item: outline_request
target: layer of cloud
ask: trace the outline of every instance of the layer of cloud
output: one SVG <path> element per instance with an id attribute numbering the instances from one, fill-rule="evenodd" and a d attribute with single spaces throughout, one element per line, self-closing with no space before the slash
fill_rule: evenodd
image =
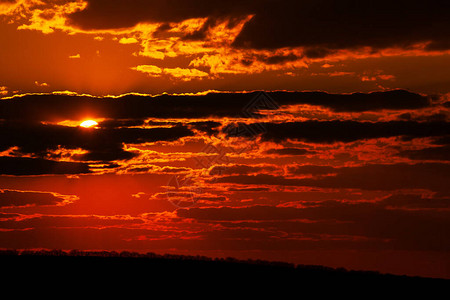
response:
<path id="1" fill-rule="evenodd" d="M 184 126 L 176 126 L 172 128 L 151 128 L 147 129 L 133 128 L 101 128 L 93 130 L 89 130 L 79 127 L 73 127 L 54 125 L 46 125 L 31 123 L 9 123 L 0 126 L 0 130 L 2 137 L 0 144 L 0 149 L 4 150 L 16 147 L 18 153 L 32 154 L 38 157 L 46 157 L 53 150 L 57 150 L 61 148 L 71 150 L 83 149 L 88 153 L 74 153 L 72 158 L 77 160 L 94 161 L 103 161 L 124 160 L 133 158 L 136 154 L 123 149 L 123 143 L 140 143 L 160 141 L 171 141 L 194 134 Z"/>
<path id="2" fill-rule="evenodd" d="M 128 216 L 112 216 L 108 217 L 96 216 L 72 216 L 25 216 L 19 220 L 5 220 L 0 222 L 0 227 L 6 229 L 20 229 L 33 228 L 38 229 L 59 227 L 72 228 L 85 228 L 98 226 L 105 227 L 111 227 L 127 225 L 140 224 L 144 223 L 143 219 L 136 218 L 132 218 Z"/>
<path id="3" fill-rule="evenodd" d="M 219 17 L 226 15 L 231 16 L 235 14 L 238 16 L 249 12 L 248 8 L 252 1 L 241 1 L 233 0 L 226 3 L 220 3 L 216 1 L 199 0 L 183 1 L 179 0 L 159 1 L 132 0 L 125 3 L 116 1 L 98 0 L 88 0 L 88 5 L 86 9 L 70 15 L 70 19 L 73 24 L 85 29 L 100 29 L 123 28 L 133 27 L 139 23 L 161 23 L 180 22 L 188 19 L 197 18 Z"/>
<path id="4" fill-rule="evenodd" d="M 331 94 L 323 92 L 271 92 L 264 94 L 260 92 L 246 93 L 209 93 L 205 95 L 164 95 L 153 97 L 133 95 L 126 95 L 116 98 L 58 95 L 53 94 L 41 95 L 27 95 L 6 100 L 0 102 L 0 119 L 23 119 L 41 121 L 79 120 L 88 115 L 99 118 L 126 119 L 167 118 L 197 118 L 213 116 L 224 117 L 246 117 L 257 116 L 258 110 L 273 110 L 284 105 L 291 105 L 306 104 L 324 107 L 337 112 L 357 112 L 387 110 L 416 109 L 425 108 L 431 105 L 431 97 L 402 90 L 382 92 L 345 94 Z M 159 73 L 163 70 L 152 68 L 153 72 Z M 252 111 L 246 113 L 242 110 L 246 107 Z M 150 72 L 148 69 L 143 72 Z"/>
<path id="5" fill-rule="evenodd" d="M 0 157 L 0 175 L 32 175 L 55 174 L 84 174 L 91 173 L 90 169 L 88 164 L 83 163 L 69 162 L 60 162 L 49 160 L 41 159 L 35 158 L 37 159 L 22 157 Z"/>
<path id="6" fill-rule="evenodd" d="M 285 47 L 304 47 L 317 54 L 305 54 L 311 57 L 318 56 L 325 56 L 334 50 L 343 49 L 352 49 L 362 47 L 370 47 L 377 49 L 396 47 L 407 48 L 419 43 L 429 43 L 427 49 L 450 49 L 450 42 L 448 38 L 450 27 L 448 11 L 444 9 L 446 1 L 397 1 L 393 3 L 389 1 L 375 1 L 357 2 L 349 0 L 340 1 L 332 0 L 322 1 L 279 1 L 275 2 L 267 1 L 262 5 L 265 9 L 258 11 L 253 19 L 246 24 L 234 43 L 235 46 L 257 48 L 273 49 Z"/>
<path id="7" fill-rule="evenodd" d="M 361 3 L 348 0 L 344 1 L 327 0 L 313 2 L 288 0 L 284 1 L 229 1 L 225 2 L 196 0 L 188 1 L 173 0 L 164 2 L 135 0 L 124 3 L 101 0 L 88 0 L 88 5 L 85 9 L 70 15 L 71 23 L 85 29 L 104 29 L 133 27 L 139 23 L 162 23 L 179 22 L 194 18 L 209 18 L 209 24 L 214 24 L 214 20 L 220 18 L 237 18 L 247 15 L 254 16 L 245 26 L 233 44 L 238 47 L 274 49 L 288 47 L 306 47 L 308 56 L 318 56 L 311 54 L 320 52 L 324 55 L 336 49 L 347 49 L 367 46 L 375 48 L 408 47 L 418 43 L 431 42 L 428 49 L 449 49 L 449 16 L 445 7 L 445 1 L 398 1 L 394 3 L 387 1 L 372 1 Z M 206 25 L 202 30 L 207 30 L 210 25 Z"/>
<path id="8" fill-rule="evenodd" d="M 69 196 L 46 192 L 23 191 L 11 190 L 0 190 L 0 208 L 9 207 L 36 206 L 55 206 L 66 205 L 76 200 L 78 198 L 75 196 Z"/>
<path id="9" fill-rule="evenodd" d="M 213 182 L 222 183 L 234 183 L 246 185 L 269 185 L 292 186 L 305 186 L 326 188 L 347 189 L 384 190 L 411 189 L 426 189 L 437 192 L 448 193 L 448 182 L 450 179 L 450 165 L 437 163 L 421 163 L 419 164 L 366 165 L 364 166 L 334 168 L 332 167 L 313 167 L 305 168 L 301 166 L 297 169 L 291 170 L 292 174 L 300 175 L 305 174 L 329 174 L 332 176 L 324 176 L 317 178 L 289 178 L 282 176 L 278 176 L 262 174 L 254 175 L 244 175 L 226 176 L 215 179 Z"/>
<path id="10" fill-rule="evenodd" d="M 378 239 L 372 246 L 376 244 L 381 248 L 385 247 L 393 249 L 412 249 L 448 251 L 450 244 L 441 237 L 448 236 L 448 211 L 436 212 L 393 209 L 388 209 L 385 202 L 373 203 L 347 204 L 331 201 L 314 207 L 299 208 L 266 206 L 255 206 L 236 208 L 227 207 L 215 208 L 201 208 L 181 209 L 176 212 L 180 217 L 189 218 L 201 221 L 216 221 L 230 228 L 252 228 L 256 229 L 271 228 L 273 233 L 278 230 L 287 234 L 293 238 L 298 234 L 298 240 L 313 240 L 326 243 L 326 238 L 315 240 L 318 236 L 323 235 L 333 236 L 338 248 L 340 237 L 342 241 L 346 241 L 345 237 L 354 237 L 355 244 L 343 247 L 353 247 L 357 244 L 363 245 L 371 239 Z M 257 243 L 258 239 L 256 236 L 253 242 Z M 421 228 L 417 229 L 417 224 L 421 224 Z"/>
<path id="11" fill-rule="evenodd" d="M 234 125 L 237 128 L 249 128 L 246 132 L 257 132 L 258 127 L 262 127 L 266 130 L 262 134 L 263 140 L 274 141 L 281 141 L 290 139 L 297 140 L 302 140 L 315 143 L 352 142 L 358 140 L 400 136 L 404 136 L 412 138 L 419 137 L 423 137 L 442 136 L 450 134 L 450 123 L 446 122 L 429 122 L 431 123 L 394 121 L 388 122 L 368 122 L 346 121 L 306 121 L 304 122 L 293 122 L 277 124 L 273 123 L 266 123 L 253 125 L 244 125 L 240 124 Z M 230 130 L 230 135 L 234 132 Z"/>

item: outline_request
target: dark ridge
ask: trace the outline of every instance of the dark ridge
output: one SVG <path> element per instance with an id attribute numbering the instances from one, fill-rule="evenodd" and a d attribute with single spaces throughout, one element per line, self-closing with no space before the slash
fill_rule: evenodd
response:
<path id="1" fill-rule="evenodd" d="M 353 271 L 342 268 L 333 268 L 321 266 L 305 265 L 298 265 L 282 262 L 275 262 L 260 260 L 240 260 L 232 258 L 212 258 L 201 256 L 192 256 L 165 254 L 161 255 L 153 253 L 141 254 L 132 252 L 98 251 L 83 251 L 73 250 L 69 252 L 58 250 L 21 251 L 11 250 L 0 250 L 0 260 L 3 274 L 7 274 L 12 278 L 20 278 L 21 281 L 28 280 L 34 281 L 39 280 L 43 272 L 51 275 L 44 280 L 49 282 L 62 281 L 66 283 L 82 281 L 86 282 L 107 283 L 114 281 L 135 285 L 143 283 L 154 285 L 156 281 L 166 284 L 183 285 L 188 284 L 230 288 L 243 287 L 247 291 L 254 288 L 259 294 L 267 289 L 275 289 L 279 288 L 296 291 L 309 290 L 314 286 L 340 285 L 345 286 L 364 285 L 368 287 L 379 289 L 387 286 L 398 288 L 407 286 L 411 288 L 421 286 L 448 287 L 450 280 L 385 274 L 372 271 Z M 323 289 L 319 294 L 327 291 Z"/>

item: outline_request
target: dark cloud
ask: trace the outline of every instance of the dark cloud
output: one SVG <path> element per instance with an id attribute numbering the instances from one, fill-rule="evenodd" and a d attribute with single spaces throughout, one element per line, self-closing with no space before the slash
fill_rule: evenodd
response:
<path id="1" fill-rule="evenodd" d="M 258 206 L 251 206 L 253 207 L 237 208 L 226 207 L 216 208 L 197 208 L 181 209 L 177 210 L 177 216 L 185 218 L 193 218 L 199 220 L 220 220 L 224 221 L 253 220 L 283 220 L 298 219 L 304 217 L 304 211 L 296 208 L 288 207 Z"/>
<path id="2" fill-rule="evenodd" d="M 260 188 L 230 188 L 226 189 L 229 191 L 236 192 L 266 192 L 271 190 L 268 188 L 262 187 Z"/>
<path id="3" fill-rule="evenodd" d="M 308 47 L 306 48 L 305 48 L 303 53 L 306 57 L 311 58 L 323 58 L 335 52 L 335 51 L 321 47 Z"/>
<path id="4" fill-rule="evenodd" d="M 270 149 L 265 152 L 268 154 L 274 154 L 282 156 L 292 156 L 301 155 L 312 154 L 316 152 L 305 149 L 299 148 L 283 148 L 281 149 Z"/>
<path id="5" fill-rule="evenodd" d="M 401 156 L 406 157 L 413 160 L 431 160 L 450 161 L 450 146 L 444 146 L 440 147 L 431 147 L 418 150 L 408 150 L 402 151 L 398 154 Z"/>
<path id="6" fill-rule="evenodd" d="M 398 194 L 387 197 L 378 203 L 387 207 L 399 208 L 412 209 L 446 209 L 450 208 L 450 197 L 442 198 L 437 197 L 429 198 L 424 198 L 420 195 L 401 194 Z"/>
<path id="7" fill-rule="evenodd" d="M 245 26 L 234 42 L 235 47 L 263 49 L 272 49 L 288 47 L 305 47 L 307 57 L 322 57 L 337 49 L 349 49 L 367 46 L 377 49 L 397 46 L 407 48 L 414 44 L 422 42 L 431 42 L 428 50 L 445 50 L 450 48 L 450 14 L 446 8 L 445 0 L 415 0 L 411 1 L 401 0 L 395 2 L 384 0 L 373 1 L 335 0 L 305 1 L 286 0 L 282 1 L 266 0 L 227 1 L 195 0 L 186 1 L 180 0 L 159 1 L 153 0 L 131 0 L 126 2 L 114 0 L 88 0 L 88 7 L 69 16 L 69 23 L 88 30 L 132 27 L 141 22 L 158 22 L 162 23 L 177 22 L 192 18 L 208 18 L 204 28 L 185 38 L 190 39 L 203 39 L 207 30 L 214 25 L 217 19 L 226 18 L 233 24 L 235 19 L 250 14 L 255 15 Z"/>
<path id="8" fill-rule="evenodd" d="M 305 174 L 318 175 L 323 175 L 336 173 L 336 168 L 329 166 L 306 165 L 295 165 L 293 166 L 288 166 L 287 169 L 288 173 L 292 175 L 301 175 Z"/>
<path id="9" fill-rule="evenodd" d="M 227 176 L 215 179 L 214 182 L 221 183 L 234 183 L 248 185 L 270 185 L 293 186 L 308 186 L 326 188 L 377 190 L 420 189 L 425 189 L 444 193 L 448 193 L 448 183 L 450 180 L 450 165 L 441 163 L 421 163 L 417 164 L 374 164 L 355 167 L 347 167 L 318 169 L 318 173 L 322 174 L 331 172 L 336 175 L 330 176 L 323 176 L 315 179 L 305 178 L 300 179 L 261 174 L 252 176 L 243 175 Z M 313 169 L 308 171 L 304 169 L 303 173 L 316 171 Z"/>
<path id="10" fill-rule="evenodd" d="M 126 122 L 141 122 L 139 121 L 129 121 L 135 119 L 140 120 L 148 118 L 199 118 L 213 116 L 223 117 L 228 116 L 239 116 L 243 109 L 258 93 L 245 94 L 241 93 L 212 93 L 204 96 L 179 96 L 165 95 L 154 97 L 128 95 L 117 98 L 100 98 L 80 96 L 54 95 L 32 95 L 6 100 L 0 102 L 0 119 L 13 120 L 54 121 L 73 120 L 81 120 L 87 117 L 94 118 L 103 118 L 115 120 L 105 122 L 106 127 L 117 126 L 124 122 L 119 120 L 129 120 Z"/>
<path id="11" fill-rule="evenodd" d="M 137 173 L 161 173 L 168 174 L 183 173 L 191 171 L 191 169 L 190 168 L 180 167 L 173 167 L 167 166 L 160 168 L 159 168 L 155 166 L 150 166 L 148 167 L 136 167 L 130 168 L 129 167 L 128 172 Z"/>
<path id="12" fill-rule="evenodd" d="M 450 135 L 446 136 L 444 136 L 439 138 L 434 141 L 434 144 L 439 145 L 446 146 L 450 146 Z"/>
<path id="13" fill-rule="evenodd" d="M 200 122 L 195 122 L 187 123 L 187 126 L 192 129 L 207 133 L 207 134 L 212 135 L 218 133 L 218 129 L 217 128 L 221 126 L 221 123 L 213 121 L 198 121 Z"/>
<path id="14" fill-rule="evenodd" d="M 329 50 L 342 49 L 350 49 L 367 46 L 377 49 L 392 47 L 400 47 L 407 48 L 417 43 L 430 42 L 429 49 L 449 50 L 450 14 L 446 7 L 446 2 L 442 0 L 425 1 L 421 0 L 408 1 L 402 0 L 393 2 L 385 0 L 372 1 L 336 0 L 321 0 L 319 1 L 266 1 L 257 9 L 255 17 L 246 24 L 233 44 L 237 47 L 264 49 L 273 49 L 287 47 L 307 47 L 312 57 L 321 57 L 327 55 Z"/>
<path id="15" fill-rule="evenodd" d="M 259 60 L 265 62 L 265 63 L 270 65 L 275 64 L 281 64 L 293 61 L 300 59 L 301 58 L 293 54 L 288 54 L 290 55 L 277 55 L 260 57 Z"/>
<path id="16" fill-rule="evenodd" d="M 0 190 L 0 207 L 12 207 L 32 205 L 37 205 L 41 206 L 50 205 L 55 205 L 62 204 L 65 200 L 63 196 L 58 196 L 51 193 L 39 192 L 24 191 L 6 190 Z"/>
<path id="17" fill-rule="evenodd" d="M 45 157 L 49 155 L 49 151 L 56 150 L 61 147 L 67 149 L 76 149 L 80 148 L 88 151 L 88 153 L 74 156 L 80 160 L 108 161 L 130 159 L 136 154 L 123 150 L 123 143 L 139 143 L 161 141 L 172 141 L 187 136 L 194 135 L 190 130 L 182 126 L 176 126 L 172 128 L 152 128 L 148 129 L 132 128 L 110 128 L 88 129 L 77 127 L 72 127 L 31 123 L 8 122 L 8 123 L 0 125 L 0 135 L 2 138 L 0 141 L 0 150 L 5 150 L 14 147 L 19 147 L 18 152 L 23 153 L 32 154 L 39 157 Z"/>
<path id="18" fill-rule="evenodd" d="M 81 120 L 89 116 L 93 118 L 104 118 L 109 119 L 99 125 L 106 128 L 126 126 L 134 126 L 142 124 L 142 120 L 149 118 L 205 118 L 210 116 L 225 117 L 257 117 L 259 108 L 273 110 L 279 107 L 275 104 L 282 105 L 307 104 L 327 107 L 338 112 L 357 112 L 387 109 L 416 109 L 430 106 L 430 97 L 417 94 L 402 90 L 382 92 L 345 94 L 330 94 L 323 92 L 273 92 L 264 94 L 260 92 L 246 93 L 210 93 L 206 95 L 192 96 L 182 95 L 178 96 L 170 95 L 163 95 L 155 97 L 128 95 L 117 98 L 58 95 L 31 95 L 0 101 L 0 119 L 27 121 L 46 121 Z M 251 114 L 245 113 L 244 109 L 252 109 Z"/>
<path id="19" fill-rule="evenodd" d="M 0 219 L 6 219 L 15 218 L 20 216 L 19 214 L 11 213 L 0 213 Z"/>
<path id="20" fill-rule="evenodd" d="M 417 109 L 429 106 L 431 97 L 421 95 L 403 90 L 395 90 L 391 91 L 366 93 L 340 94 L 331 94 L 323 92 L 294 92 L 290 93 L 282 92 L 269 93 L 275 101 L 281 105 L 308 104 L 313 105 L 317 105 L 329 108 L 337 112 L 353 112 L 374 111 L 386 109 L 390 110 L 413 109 Z"/>
<path id="21" fill-rule="evenodd" d="M 417 150 L 406 150 L 400 151 L 398 155 L 404 157 L 414 160 L 433 160 L 450 161 L 450 135 L 446 135 L 448 136 L 443 136 L 438 138 L 433 141 L 433 147 L 429 147 Z"/>
<path id="22" fill-rule="evenodd" d="M 388 208 L 388 203 L 395 202 L 391 200 L 385 202 L 348 204 L 335 201 L 329 201 L 317 206 L 304 208 L 264 206 L 256 206 L 237 208 L 224 207 L 218 208 L 193 208 L 177 210 L 177 216 L 185 218 L 190 218 L 202 221 L 221 221 L 224 226 L 233 226 L 258 229 L 271 228 L 271 232 L 280 232 L 293 237 L 297 235 L 304 237 L 322 236 L 321 241 L 327 240 L 321 235 L 333 236 L 362 237 L 380 239 L 373 247 L 379 247 L 383 245 L 389 247 L 408 249 L 435 250 L 450 250 L 449 235 L 449 211 L 408 210 Z M 310 222 L 299 221 L 306 219 Z M 411 200 L 417 203 L 416 199 Z"/>
<path id="23" fill-rule="evenodd" d="M 209 30 L 217 25 L 220 19 L 218 19 L 214 17 L 209 17 L 199 30 L 196 31 L 192 33 L 186 34 L 183 38 L 183 40 L 191 40 L 196 41 L 205 39 Z"/>
<path id="24" fill-rule="evenodd" d="M 168 0 L 164 1 L 150 0 L 130 0 L 126 2 L 115 0 L 88 0 L 88 7 L 84 10 L 73 14 L 69 16 L 70 20 L 72 24 L 85 29 L 104 29 L 132 27 L 141 22 L 180 22 L 192 18 L 203 18 L 208 17 L 212 19 L 225 16 L 232 18 L 249 13 L 251 5 L 255 1 L 241 0 L 231 0 L 226 2 L 222 2 L 207 0 L 192 0 L 188 1 L 178 0 Z M 201 32 L 197 38 L 202 38 Z"/>
<path id="25" fill-rule="evenodd" d="M 444 112 L 439 112 L 441 113 L 437 113 L 429 115 L 423 115 L 415 116 L 411 113 L 404 113 L 398 116 L 398 118 L 402 120 L 415 121 L 437 122 L 443 121 L 447 121 L 448 118 L 446 113 Z"/>
<path id="26" fill-rule="evenodd" d="M 89 165 L 84 163 L 66 162 L 58 162 L 49 160 L 41 159 L 26 158 L 12 157 L 0 157 L 0 175 L 32 175 L 55 174 L 83 174 L 90 173 Z"/>
<path id="27" fill-rule="evenodd" d="M 268 123 L 244 125 L 251 128 L 255 127 L 257 128 L 262 127 L 266 129 L 262 134 L 262 140 L 280 142 L 289 139 L 318 143 L 351 142 L 366 139 L 385 138 L 399 136 L 404 136 L 412 138 L 421 137 L 428 137 L 448 135 L 450 132 L 450 123 L 446 122 L 431 122 L 427 123 L 410 121 L 401 122 L 403 121 L 379 122 L 375 123 L 371 122 L 345 121 L 304 121 L 306 122 L 272 123 Z"/>
<path id="28" fill-rule="evenodd" d="M 433 160 L 450 161 L 450 135 L 446 135 L 448 136 L 443 136 L 438 138 L 433 141 L 433 147 L 429 147 L 418 150 L 408 150 L 400 151 L 399 155 L 414 160 Z"/>
<path id="29" fill-rule="evenodd" d="M 125 225 L 140 224 L 144 223 L 143 219 L 131 218 L 103 218 L 95 216 L 38 216 L 16 220 L 10 220 L 0 221 L 0 228 L 9 229 L 18 229 L 33 228 L 35 229 L 61 227 L 67 228 L 76 227 L 91 227 L 98 226 L 105 227 Z"/>
<path id="30" fill-rule="evenodd" d="M 243 165 L 223 165 L 225 166 L 220 165 L 220 166 L 213 166 L 209 172 L 210 175 L 219 175 L 242 174 L 251 174 L 264 172 L 267 173 L 267 172 L 272 173 L 278 169 L 277 167 L 270 165 L 255 166 Z"/>
<path id="31" fill-rule="evenodd" d="M 209 135 L 213 135 L 218 133 L 219 132 L 218 128 L 222 125 L 220 122 L 212 121 L 197 121 L 193 122 L 169 121 L 160 121 L 150 120 L 145 122 L 145 125 L 157 127 L 168 127 L 185 126 L 190 129 L 194 131 L 196 130 L 197 131 L 209 134 Z"/>
<path id="32" fill-rule="evenodd" d="M 168 233 L 166 231 L 156 230 L 131 229 L 127 228 L 114 227 L 98 228 L 69 226 L 68 228 L 58 227 L 43 226 L 39 228 L 24 230 L 0 231 L 0 247 L 14 249 L 38 248 L 57 249 L 109 249 L 113 250 L 120 249 L 128 249 L 131 243 L 124 240 L 127 239 L 131 240 L 135 238 L 139 235 L 143 235 L 157 238 Z M 140 249 L 139 245 L 133 245 L 133 249 Z M 81 223 L 76 221 L 72 223 Z M 108 224 L 108 221 L 103 222 Z"/>
<path id="33" fill-rule="evenodd" d="M 115 128 L 126 127 L 141 126 L 145 124 L 145 121 L 140 119 L 120 120 L 121 119 L 117 120 L 109 119 L 111 120 L 106 120 L 99 123 L 97 127 L 102 128 Z"/>

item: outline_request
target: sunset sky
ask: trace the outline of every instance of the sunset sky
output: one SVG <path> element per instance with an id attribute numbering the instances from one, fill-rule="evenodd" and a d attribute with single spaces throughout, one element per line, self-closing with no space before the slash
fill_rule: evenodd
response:
<path id="1" fill-rule="evenodd" d="M 254 258 L 413 275 L 450 278 L 450 14 L 445 1 L 257 0 L 224 1 L 208 0 L 0 0 L 0 249 L 55 249 L 106 250 L 187 254 L 219 257 Z"/>

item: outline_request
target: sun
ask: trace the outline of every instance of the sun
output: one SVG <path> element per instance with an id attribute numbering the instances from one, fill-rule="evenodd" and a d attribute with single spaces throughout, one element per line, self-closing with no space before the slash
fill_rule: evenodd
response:
<path id="1" fill-rule="evenodd" d="M 92 120 L 87 120 L 80 123 L 80 127 L 89 128 L 99 125 L 98 124 L 96 121 Z"/>

